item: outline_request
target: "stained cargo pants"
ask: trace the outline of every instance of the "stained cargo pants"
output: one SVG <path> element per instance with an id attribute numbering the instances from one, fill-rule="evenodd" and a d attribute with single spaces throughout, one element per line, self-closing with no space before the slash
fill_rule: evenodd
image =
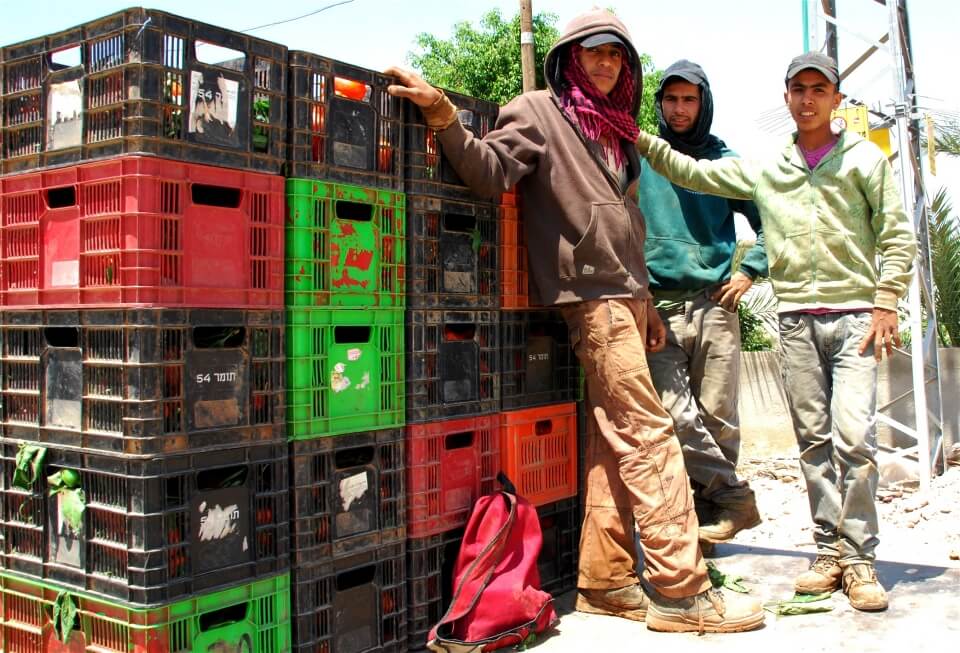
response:
<path id="1" fill-rule="evenodd" d="M 582 588 L 612 589 L 637 583 L 636 568 L 638 560 L 633 537 L 634 525 L 644 550 L 644 578 L 663 596 L 674 598 L 690 596 L 708 589 L 710 585 L 698 544 L 698 526 L 680 445 L 674 434 L 671 418 L 664 410 L 650 377 L 644 346 L 646 330 L 646 300 L 612 299 L 582 302 L 561 308 L 571 334 L 571 345 L 585 369 L 587 385 L 588 423 L 594 421 L 594 428 L 588 428 L 585 458 L 586 480 L 583 527 L 580 541 L 578 586 Z"/>
<path id="2" fill-rule="evenodd" d="M 738 315 L 709 298 L 712 288 L 687 301 L 675 302 L 659 313 L 667 328 L 667 343 L 665 349 L 649 356 L 651 375 L 665 408 L 671 416 L 682 448 L 688 474 L 697 486 L 701 496 L 708 501 L 750 494 L 748 484 L 737 477 L 736 468 L 740 447 L 739 417 L 737 408 L 740 360 L 740 336 Z"/>

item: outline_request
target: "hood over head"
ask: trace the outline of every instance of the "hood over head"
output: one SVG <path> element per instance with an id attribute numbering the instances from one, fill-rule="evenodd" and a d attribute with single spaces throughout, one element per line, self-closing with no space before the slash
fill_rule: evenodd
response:
<path id="1" fill-rule="evenodd" d="M 718 156 L 725 145 L 721 140 L 711 134 L 713 115 L 713 98 L 708 79 L 702 68 L 696 63 L 686 60 L 679 60 L 665 69 L 655 97 L 655 109 L 658 117 L 660 136 L 669 142 L 673 148 L 685 154 L 699 158 Z M 700 89 L 700 108 L 698 116 L 692 128 L 684 133 L 677 133 L 667 124 L 662 111 L 662 101 L 665 88 L 668 84 L 679 79 L 695 85 Z"/>
<path id="2" fill-rule="evenodd" d="M 639 112 L 642 96 L 642 70 L 639 64 L 639 57 L 625 26 L 619 19 L 607 10 L 595 9 L 573 18 L 565 28 L 560 38 L 547 54 L 544 66 L 545 78 L 550 89 L 555 97 L 560 97 L 564 82 L 562 72 L 572 44 L 583 44 L 584 39 L 588 41 L 586 47 L 594 47 L 602 43 L 619 42 L 627 51 L 627 59 L 625 63 L 631 67 L 635 82 L 635 88 L 631 112 L 635 117 Z M 601 34 L 608 35 L 616 38 L 588 39 Z"/>

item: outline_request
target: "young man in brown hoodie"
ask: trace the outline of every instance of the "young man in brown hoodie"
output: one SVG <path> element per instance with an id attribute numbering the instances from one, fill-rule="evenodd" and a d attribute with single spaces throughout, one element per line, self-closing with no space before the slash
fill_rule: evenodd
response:
<path id="1" fill-rule="evenodd" d="M 402 83 L 388 90 L 419 105 L 453 167 L 478 196 L 493 198 L 515 185 L 523 200 L 530 267 L 539 303 L 559 306 L 570 329 L 572 345 L 586 372 L 591 422 L 586 438 L 586 498 L 580 549 L 577 610 L 645 620 L 649 629 L 664 631 L 736 632 L 760 627 L 764 615 L 757 600 L 712 589 L 698 545 L 698 525 L 680 446 L 650 377 L 645 353 L 664 347 L 665 329 L 652 305 L 643 250 L 646 229 L 633 191 L 640 167 L 633 145 L 642 89 L 640 60 L 624 25 L 608 11 L 594 10 L 574 18 L 546 58 L 545 70 L 550 89 L 522 94 L 502 108 L 495 129 L 480 140 L 461 126 L 450 99 L 415 75 L 393 67 L 387 71 Z M 636 526 L 644 550 L 646 589 L 639 584 L 633 533 Z"/>

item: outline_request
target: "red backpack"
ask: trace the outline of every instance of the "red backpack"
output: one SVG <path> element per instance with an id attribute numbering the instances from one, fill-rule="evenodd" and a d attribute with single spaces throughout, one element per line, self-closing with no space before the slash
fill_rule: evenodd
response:
<path id="1" fill-rule="evenodd" d="M 454 592 L 449 609 L 428 635 L 428 648 L 439 653 L 471 653 L 493 650 L 522 643 L 532 634 L 540 633 L 558 622 L 551 595 L 541 590 L 537 562 L 542 544 L 542 535 L 536 510 L 527 500 L 517 496 L 511 483 L 501 474 L 498 478 L 505 489 L 478 500 L 468 521 L 454 569 Z"/>

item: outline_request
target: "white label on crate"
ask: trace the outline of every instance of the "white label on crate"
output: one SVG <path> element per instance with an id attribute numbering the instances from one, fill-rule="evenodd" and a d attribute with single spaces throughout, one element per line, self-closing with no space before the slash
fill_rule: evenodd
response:
<path id="1" fill-rule="evenodd" d="M 369 385 L 370 381 L 370 377 L 369 372 L 365 372 L 362 377 L 361 382 L 355 386 L 355 390 L 363 390 Z"/>
<path id="2" fill-rule="evenodd" d="M 199 536 L 201 541 L 223 539 L 236 532 L 239 515 L 238 505 L 234 504 L 222 508 L 218 504 L 208 510 L 205 502 L 200 505 L 201 521 Z"/>
<path id="3" fill-rule="evenodd" d="M 349 361 L 356 361 L 360 359 L 362 354 L 362 350 L 358 348 L 352 348 L 347 351 L 347 356 Z"/>
<path id="4" fill-rule="evenodd" d="M 353 502 L 360 499 L 367 490 L 368 486 L 367 475 L 365 471 L 345 478 L 340 481 L 339 491 L 343 507 L 343 511 L 348 511 Z"/>
<path id="5" fill-rule="evenodd" d="M 349 387 L 351 383 L 350 379 L 344 374 L 345 366 L 341 361 L 334 366 L 331 375 L 331 387 L 334 392 L 337 393 L 341 392 Z"/>
<path id="6" fill-rule="evenodd" d="M 74 260 L 56 261 L 52 262 L 52 274 L 51 285 L 55 287 L 77 287 L 79 284 L 79 259 Z"/>

